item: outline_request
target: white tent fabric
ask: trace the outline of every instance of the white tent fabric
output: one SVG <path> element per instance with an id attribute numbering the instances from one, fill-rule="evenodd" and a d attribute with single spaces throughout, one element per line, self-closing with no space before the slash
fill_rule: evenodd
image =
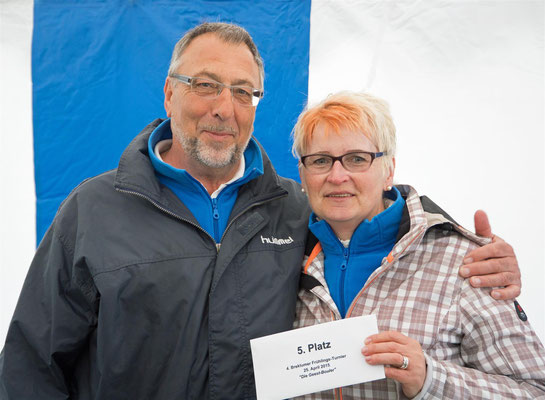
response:
<path id="1" fill-rule="evenodd" d="M 27 271 L 35 251 L 35 202 L 33 156 L 31 87 L 31 65 L 30 61 L 33 14 L 33 1 L 29 0 L 0 2 L 0 125 L 0 148 L 5 149 L 0 160 L 0 184 L 1 188 L 0 206 L 0 347 L 3 347 L 8 327 Z"/>
<path id="2" fill-rule="evenodd" d="M 398 133 L 398 149 L 395 182 L 412 184 L 419 193 L 428 195 L 462 225 L 473 230 L 473 213 L 482 208 L 488 213 L 494 233 L 508 241 L 514 247 L 522 273 L 523 287 L 519 300 L 541 339 L 545 343 L 545 200 L 544 196 L 545 176 L 544 152 L 545 148 L 544 54 L 544 1 L 359 1 L 351 0 L 342 2 L 342 8 L 336 0 L 314 0 L 312 4 L 309 79 L 309 102 L 314 102 L 335 91 L 346 89 L 364 89 L 390 102 Z"/>
<path id="3" fill-rule="evenodd" d="M 514 246 L 523 276 L 523 292 L 519 299 L 541 339 L 545 342 L 545 210 L 544 33 L 544 1 L 461 1 L 407 2 L 314 0 L 312 4 L 309 77 L 309 102 L 315 102 L 329 93 L 343 89 L 366 90 L 389 101 L 398 129 L 397 183 L 411 183 L 420 193 L 430 196 L 464 226 L 473 229 L 472 215 L 478 207 L 488 211 L 494 231 Z M 7 328 L 35 246 L 35 204 L 33 176 L 30 59 L 33 2 L 29 0 L 2 0 L 0 4 L 0 146 L 4 149 L 0 171 L 1 196 L 0 215 L 0 343 L 4 342 Z"/>

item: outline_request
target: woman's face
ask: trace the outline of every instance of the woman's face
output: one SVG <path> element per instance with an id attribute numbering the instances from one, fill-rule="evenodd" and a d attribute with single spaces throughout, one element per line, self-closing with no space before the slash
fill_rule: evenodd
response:
<path id="1" fill-rule="evenodd" d="M 393 168 L 386 175 L 382 164 L 383 160 L 379 158 L 375 159 L 368 171 L 356 173 L 345 170 L 340 162 L 335 162 L 329 172 L 321 174 L 310 174 L 302 164 L 299 170 L 303 186 L 308 195 L 310 205 L 317 216 L 326 220 L 340 239 L 349 239 L 356 228 L 365 219 L 370 220 L 384 209 L 383 202 L 383 192 L 393 181 Z M 349 152 L 361 151 L 376 152 L 381 151 L 363 133 L 342 129 L 339 135 L 333 131 L 326 134 L 324 126 L 320 124 L 315 129 L 311 142 L 306 150 L 305 155 L 319 153 L 335 156 L 340 156 Z"/>

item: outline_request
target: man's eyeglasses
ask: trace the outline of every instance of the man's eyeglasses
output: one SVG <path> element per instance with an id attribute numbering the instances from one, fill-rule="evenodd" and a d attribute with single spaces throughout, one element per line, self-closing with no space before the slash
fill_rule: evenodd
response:
<path id="1" fill-rule="evenodd" d="M 170 76 L 189 86 L 191 91 L 200 96 L 212 99 L 217 98 L 225 87 L 231 91 L 232 97 L 237 103 L 243 106 L 251 106 L 256 107 L 265 93 L 261 90 L 246 86 L 229 86 L 208 78 L 193 77 L 177 74 L 171 74 Z"/>
<path id="2" fill-rule="evenodd" d="M 322 174 L 330 171 L 335 161 L 339 161 L 346 170 L 350 172 L 364 172 L 370 168 L 375 158 L 387 155 L 387 152 L 377 152 L 377 153 L 361 151 L 351 152 L 338 156 L 333 156 L 326 154 L 313 154 L 302 156 L 300 160 L 309 173 L 316 174 Z"/>

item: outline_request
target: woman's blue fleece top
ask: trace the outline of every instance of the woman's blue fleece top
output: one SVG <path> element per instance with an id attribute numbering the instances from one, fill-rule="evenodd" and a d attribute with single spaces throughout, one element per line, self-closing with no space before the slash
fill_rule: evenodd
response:
<path id="1" fill-rule="evenodd" d="M 397 188 L 394 187 L 391 191 L 385 193 L 385 197 L 395 201 L 388 208 L 374 217 L 370 221 L 366 219 L 356 228 L 350 240 L 349 245 L 346 249 L 337 237 L 328 223 L 324 220 L 317 220 L 315 213 L 310 214 L 309 229 L 319 240 L 323 250 L 325 261 L 325 277 L 332 298 L 336 304 L 343 319 L 352 302 L 364 285 L 373 271 L 381 265 L 383 258 L 387 256 L 394 247 L 405 202 Z"/>
<path id="2" fill-rule="evenodd" d="M 263 167 L 262 154 L 256 141 L 252 138 L 244 152 L 245 166 L 244 176 L 228 185 L 213 199 L 201 183 L 184 170 L 175 168 L 157 158 L 154 152 L 155 145 L 160 141 L 173 138 L 170 126 L 170 119 L 167 119 L 152 132 L 148 142 L 148 152 L 158 180 L 172 190 L 180 200 L 190 211 L 204 230 L 209 233 L 216 243 L 220 243 L 223 234 L 227 226 L 227 223 L 238 194 L 238 187 L 263 174 Z"/>

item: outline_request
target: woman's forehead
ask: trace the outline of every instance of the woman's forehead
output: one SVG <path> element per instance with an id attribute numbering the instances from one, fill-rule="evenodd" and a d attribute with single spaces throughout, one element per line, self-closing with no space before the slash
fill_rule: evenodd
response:
<path id="1" fill-rule="evenodd" d="M 328 124 L 320 123 L 315 128 L 311 134 L 307 138 L 307 152 L 313 152 L 319 149 L 322 151 L 340 149 L 348 149 L 372 151 L 376 151 L 376 146 L 366 133 L 361 130 L 360 128 L 340 126 L 332 126 Z"/>
<path id="2" fill-rule="evenodd" d="M 346 143 L 356 143 L 369 144 L 376 146 L 372 137 L 368 132 L 366 132 L 359 127 L 354 127 L 343 125 L 332 125 L 324 122 L 320 122 L 307 137 L 307 147 L 319 142 L 322 143 L 330 143 L 332 144 L 341 142 Z"/>

